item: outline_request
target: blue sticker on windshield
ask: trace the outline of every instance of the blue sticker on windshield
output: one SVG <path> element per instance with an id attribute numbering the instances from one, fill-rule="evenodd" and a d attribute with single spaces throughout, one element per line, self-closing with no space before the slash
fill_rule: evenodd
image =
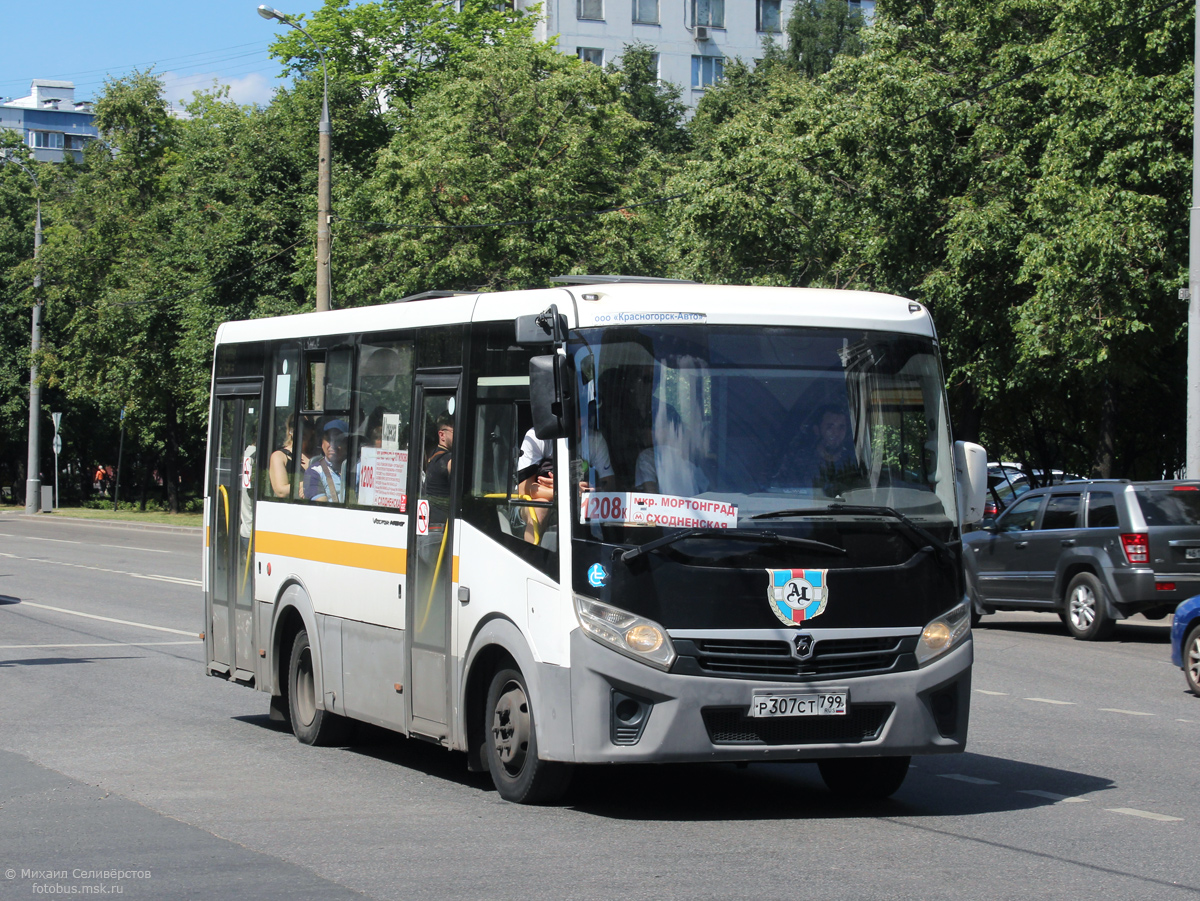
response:
<path id="1" fill-rule="evenodd" d="M 587 576 L 589 584 L 594 587 L 602 587 L 606 582 L 608 574 L 604 567 L 601 564 L 597 563 L 591 566 L 588 571 Z"/>
<path id="2" fill-rule="evenodd" d="M 788 625 L 797 625 L 812 619 L 825 611 L 828 599 L 828 590 L 826 582 L 827 570 L 792 569 L 784 570 L 772 570 L 768 569 L 768 598 L 772 610 L 781 621 Z"/>

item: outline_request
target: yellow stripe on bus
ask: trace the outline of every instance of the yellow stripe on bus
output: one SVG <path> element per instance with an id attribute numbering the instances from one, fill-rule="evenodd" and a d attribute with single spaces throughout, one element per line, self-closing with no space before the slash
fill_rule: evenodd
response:
<path id="1" fill-rule="evenodd" d="M 402 574 L 406 572 L 406 549 L 263 531 L 255 531 L 255 549 L 259 555 L 277 555 L 324 563 Z"/>

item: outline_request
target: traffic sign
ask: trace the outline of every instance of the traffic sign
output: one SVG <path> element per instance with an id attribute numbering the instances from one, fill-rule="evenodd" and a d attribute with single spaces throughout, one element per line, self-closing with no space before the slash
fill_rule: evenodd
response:
<path id="1" fill-rule="evenodd" d="M 52 447 L 56 456 L 60 454 L 62 449 L 62 440 L 60 435 L 56 433 L 53 438 Z"/>

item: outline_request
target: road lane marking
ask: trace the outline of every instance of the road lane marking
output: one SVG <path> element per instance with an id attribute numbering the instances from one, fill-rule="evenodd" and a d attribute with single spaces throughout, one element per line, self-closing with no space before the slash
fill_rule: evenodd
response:
<path id="1" fill-rule="evenodd" d="M 69 643 L 10 645 L 0 645 L 0 650 L 31 649 L 96 648 L 121 647 L 139 647 L 192 645 L 201 641 L 198 637 L 188 641 L 136 642 Z"/>
<path id="2" fill-rule="evenodd" d="M 1127 715 L 1136 716 L 1154 716 L 1153 713 L 1135 711 L 1115 708 L 1099 708 L 1100 711 L 1105 712 L 1110 712 Z"/>
<path id="3" fill-rule="evenodd" d="M 201 581 L 161 575 L 137 573 L 62 561 L 50 560 L 45 558 L 29 557 L 7 553 L 0 553 L 0 557 L 69 567 L 114 574 L 125 575 L 129 577 L 169 582 L 176 584 L 199 587 L 203 584 Z"/>
<path id="4" fill-rule="evenodd" d="M 92 614 L 26 601 L 21 601 L 17 608 L 26 606 L 117 624 L 128 625 L 153 630 L 194 637 L 199 635 L 195 632 L 182 630 L 136 622 L 123 620 Z"/>
<path id="5" fill-rule="evenodd" d="M 1054 705 L 1074 706 L 1076 702 L 1071 702 L 1044 698 L 1031 697 L 1024 700 L 1043 703 Z"/>
<path id="6" fill-rule="evenodd" d="M 975 777 L 959 774 L 937 774 L 942 778 L 944 778 L 976 785 L 998 785 L 999 783 L 995 781 Z"/>
<path id="7" fill-rule="evenodd" d="M 1068 796 L 1052 792 L 1037 790 L 1018 790 L 1019 793 L 1047 799 L 1057 803 L 1084 803 L 1088 799 L 1075 796 Z"/>
<path id="8" fill-rule="evenodd" d="M 1180 718 L 1175 719 L 1177 722 L 1188 723 L 1193 723 L 1196 722 L 1189 719 Z"/>
<path id="9" fill-rule="evenodd" d="M 33 541 L 43 541 L 79 545 L 87 543 L 82 541 L 12 534 L 8 533 L 0 533 L 0 537 L 5 537 Z M 155 553 L 174 553 L 173 551 L 161 549 L 153 549 L 134 546 L 100 544 L 92 546 L 113 549 L 141 551 Z"/>
<path id="10" fill-rule="evenodd" d="M 1182 821 L 1182 818 L 1170 816 L 1152 812 L 1130 808 L 1105 808 L 1106 811 L 1158 821 L 1169 822 L 1177 822 Z"/>
<path id="11" fill-rule="evenodd" d="M 991 696 L 1007 696 L 1008 693 L 978 689 L 975 689 L 975 692 Z"/>

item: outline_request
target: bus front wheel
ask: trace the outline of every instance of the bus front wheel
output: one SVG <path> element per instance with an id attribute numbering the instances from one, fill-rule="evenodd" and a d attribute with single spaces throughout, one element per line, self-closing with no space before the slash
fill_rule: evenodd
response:
<path id="1" fill-rule="evenodd" d="M 908 755 L 892 757 L 872 757 L 828 759 L 817 762 L 821 776 L 830 791 L 844 797 L 859 800 L 884 800 L 899 790 L 907 775 L 911 759 Z"/>
<path id="2" fill-rule="evenodd" d="M 553 803 L 565 793 L 571 779 L 571 767 L 567 764 L 539 760 L 533 712 L 525 679 L 519 670 L 507 668 L 495 673 L 487 694 L 484 749 L 489 772 L 500 796 L 508 801 L 528 804 Z"/>
<path id="3" fill-rule="evenodd" d="M 344 736 L 345 720 L 335 714 L 317 707 L 313 653 L 307 631 L 301 630 L 296 634 L 291 651 L 288 675 L 288 698 L 291 724 L 294 733 L 300 742 L 310 745 L 328 745 L 337 743 Z"/>

